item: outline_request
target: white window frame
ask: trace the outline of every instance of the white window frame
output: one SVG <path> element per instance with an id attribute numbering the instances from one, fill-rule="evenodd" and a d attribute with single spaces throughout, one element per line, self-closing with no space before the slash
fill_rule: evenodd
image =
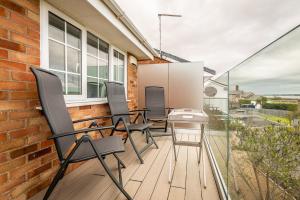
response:
<path id="1" fill-rule="evenodd" d="M 124 55 L 124 83 L 123 83 L 124 85 L 126 93 L 126 98 L 127 96 L 127 54 L 123 51 L 115 46 L 111 45 L 110 52 L 111 65 L 110 70 L 111 70 L 110 73 L 110 80 L 112 80 L 112 81 L 121 83 L 123 82 L 121 82 L 114 80 L 114 68 L 113 66 L 114 62 L 113 64 L 114 56 L 114 50 L 115 50 Z"/>
<path id="2" fill-rule="evenodd" d="M 49 21 L 49 17 L 48 13 L 51 12 L 81 30 L 82 35 L 81 42 L 81 68 L 81 83 L 82 95 L 64 95 L 66 102 L 71 104 L 74 103 L 83 103 L 85 102 L 93 104 L 97 102 L 102 103 L 107 103 L 107 98 L 87 98 L 87 31 L 93 34 L 102 40 L 109 44 L 109 56 L 108 60 L 109 70 L 109 81 L 113 81 L 113 49 L 117 50 L 124 55 L 124 83 L 126 98 L 127 96 L 127 52 L 120 49 L 115 46 L 110 42 L 103 37 L 98 33 L 87 27 L 77 22 L 70 17 L 65 14 L 44 1 L 40 1 L 40 58 L 41 68 L 49 70 L 49 37 L 48 31 Z"/>

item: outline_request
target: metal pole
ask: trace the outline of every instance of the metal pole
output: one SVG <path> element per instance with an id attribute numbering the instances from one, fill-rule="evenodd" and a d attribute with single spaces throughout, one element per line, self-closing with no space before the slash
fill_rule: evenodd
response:
<path id="1" fill-rule="evenodd" d="M 161 45 L 161 15 L 158 15 L 159 19 L 159 30 L 160 36 L 159 40 L 160 42 L 159 41 L 160 53 L 160 58 L 162 58 Z"/>
<path id="2" fill-rule="evenodd" d="M 162 16 L 171 17 L 182 17 L 181 15 L 173 14 L 164 14 L 160 13 L 158 14 L 159 20 L 159 32 L 160 36 L 159 41 L 160 39 L 159 44 L 160 47 L 159 48 L 160 58 L 162 58 L 162 54 L 161 45 L 162 38 L 161 33 L 162 35 L 161 24 L 161 18 Z"/>

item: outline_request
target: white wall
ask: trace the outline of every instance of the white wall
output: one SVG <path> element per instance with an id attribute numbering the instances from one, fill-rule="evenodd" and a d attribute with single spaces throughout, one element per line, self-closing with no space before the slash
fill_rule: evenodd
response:
<path id="1" fill-rule="evenodd" d="M 152 64 L 138 65 L 138 97 L 139 101 L 138 103 L 140 108 L 143 108 L 145 104 L 145 90 L 144 92 L 146 86 L 160 86 L 165 88 L 165 99 L 167 107 L 182 108 L 192 108 L 203 109 L 203 62 L 193 62 L 191 63 L 180 63 Z"/>

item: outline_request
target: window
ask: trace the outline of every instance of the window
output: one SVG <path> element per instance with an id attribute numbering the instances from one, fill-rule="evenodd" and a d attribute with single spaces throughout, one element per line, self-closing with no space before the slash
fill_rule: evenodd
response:
<path id="1" fill-rule="evenodd" d="M 109 56 L 108 51 L 109 53 L 109 45 L 105 42 L 88 32 L 87 35 L 87 98 L 105 98 L 106 96 L 106 90 L 104 82 L 109 80 L 109 76 L 108 72 L 109 70 L 109 61 L 108 63 Z"/>
<path id="2" fill-rule="evenodd" d="M 113 76 L 114 81 L 124 83 L 124 71 L 125 65 L 124 67 L 125 62 L 124 55 L 119 52 L 116 50 L 114 50 L 113 53 L 113 64 L 114 78 Z"/>
<path id="3" fill-rule="evenodd" d="M 61 80 L 65 97 L 66 103 L 97 102 L 104 102 L 107 95 L 105 85 L 105 81 L 116 81 L 124 83 L 125 88 L 127 91 L 126 64 L 126 52 L 123 52 L 107 42 L 91 29 L 89 29 L 53 7 L 44 1 L 41 1 L 41 66 L 57 75 Z"/>
<path id="4" fill-rule="evenodd" d="M 82 55 L 81 50 L 81 30 L 60 18 L 53 14 L 54 13 L 49 12 L 48 36 L 49 52 L 49 70 L 58 75 L 62 82 L 64 93 L 68 95 L 80 95 L 82 92 L 81 84 L 82 74 L 81 76 L 82 68 L 81 59 Z"/>

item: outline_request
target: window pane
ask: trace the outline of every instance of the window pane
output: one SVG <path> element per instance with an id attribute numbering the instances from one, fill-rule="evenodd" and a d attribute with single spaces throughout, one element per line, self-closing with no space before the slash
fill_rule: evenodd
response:
<path id="1" fill-rule="evenodd" d="M 87 81 L 87 97 L 90 98 L 97 98 L 98 96 L 98 79 L 94 78 L 89 78 L 88 76 Z"/>
<path id="2" fill-rule="evenodd" d="M 65 22 L 60 18 L 51 13 L 49 13 L 49 37 L 50 37 L 54 39 L 58 40 L 62 42 L 64 42 L 64 38 Z"/>
<path id="3" fill-rule="evenodd" d="M 89 56 L 87 56 L 87 75 L 89 76 L 98 77 L 98 72 L 97 59 L 93 57 Z"/>
<path id="4" fill-rule="evenodd" d="M 67 43 L 72 46 L 77 48 L 81 49 L 81 30 L 72 25 L 68 23 L 67 24 Z"/>
<path id="5" fill-rule="evenodd" d="M 79 75 L 68 74 L 68 94 L 75 94 L 73 95 L 81 94 L 81 76 Z"/>
<path id="6" fill-rule="evenodd" d="M 99 98 L 105 98 L 107 96 L 106 93 L 106 89 L 104 81 L 100 80 L 99 81 Z"/>
<path id="7" fill-rule="evenodd" d="M 107 62 L 100 60 L 99 61 L 99 78 L 106 79 L 108 79 L 108 62 Z"/>
<path id="8" fill-rule="evenodd" d="M 92 54 L 96 56 L 98 56 L 97 53 L 98 45 L 98 41 L 97 37 L 96 37 L 93 35 L 89 33 L 87 35 L 87 45 L 88 43 L 87 49 L 88 53 Z"/>
<path id="9" fill-rule="evenodd" d="M 64 45 L 58 43 L 51 40 L 49 40 L 49 67 L 52 69 L 65 70 L 65 56 Z"/>
<path id="10" fill-rule="evenodd" d="M 99 40 L 99 58 L 101 58 L 105 60 L 108 60 L 108 57 L 109 45 L 105 42 L 100 39 Z"/>
<path id="11" fill-rule="evenodd" d="M 61 72 L 57 72 L 57 71 L 50 70 L 51 72 L 57 75 L 60 79 L 62 83 L 63 91 L 65 95 L 66 90 L 65 85 L 65 73 Z"/>
<path id="12" fill-rule="evenodd" d="M 119 77 L 118 81 L 123 82 L 124 82 L 124 67 L 119 67 L 119 69 L 118 73 Z"/>
<path id="13" fill-rule="evenodd" d="M 67 50 L 67 60 L 68 72 L 81 73 L 81 51 L 76 50 L 72 48 L 68 47 Z"/>

